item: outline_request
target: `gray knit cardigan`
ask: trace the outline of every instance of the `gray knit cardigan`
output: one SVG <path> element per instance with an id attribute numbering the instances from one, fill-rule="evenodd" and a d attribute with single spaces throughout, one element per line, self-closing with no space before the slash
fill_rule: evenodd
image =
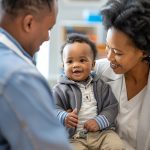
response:
<path id="1" fill-rule="evenodd" d="M 82 94 L 79 87 L 78 86 L 74 81 L 70 80 L 64 75 L 63 75 L 59 78 L 58 82 L 53 89 L 53 93 L 55 101 L 57 112 L 57 116 L 61 123 L 64 125 L 64 121 L 67 114 L 69 113 L 65 112 L 69 109 L 73 109 L 77 108 L 77 113 L 78 113 L 81 107 L 82 101 Z M 93 89 L 95 98 L 97 102 L 97 107 L 98 112 L 97 113 L 98 115 L 94 118 L 97 122 L 99 124 L 98 120 L 101 115 L 104 115 L 107 119 L 109 123 L 109 126 L 106 128 L 108 129 L 114 126 L 114 122 L 116 118 L 118 111 L 118 102 L 113 94 L 111 89 L 110 86 L 97 77 L 95 76 L 93 79 Z M 74 134 L 75 132 L 75 129 L 71 128 L 66 128 L 69 134 L 70 139 Z"/>

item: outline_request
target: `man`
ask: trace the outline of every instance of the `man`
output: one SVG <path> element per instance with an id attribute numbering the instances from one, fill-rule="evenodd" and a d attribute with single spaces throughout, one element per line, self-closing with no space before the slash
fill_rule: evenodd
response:
<path id="1" fill-rule="evenodd" d="M 53 100 L 51 92 L 47 83 L 45 80 L 37 70 L 33 64 L 32 58 L 34 54 L 39 48 L 40 45 L 45 41 L 49 39 L 48 31 L 52 29 L 53 25 L 55 24 L 57 13 L 57 1 L 55 0 L 0 0 L 0 61 L 0 150 L 69 150 L 70 146 L 68 143 L 66 136 L 66 132 L 56 119 L 56 114 L 54 108 Z"/>

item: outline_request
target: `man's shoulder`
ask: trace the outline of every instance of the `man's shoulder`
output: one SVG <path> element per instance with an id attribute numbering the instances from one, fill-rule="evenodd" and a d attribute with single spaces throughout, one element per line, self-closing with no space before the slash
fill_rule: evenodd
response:
<path id="1" fill-rule="evenodd" d="M 0 85 L 2 86 L 6 84 L 6 83 L 12 79 L 16 79 L 14 77 L 20 76 L 24 76 L 31 74 L 37 74 L 36 68 L 35 70 L 34 67 L 32 67 L 26 62 L 20 58 L 12 52 L 6 51 L 8 52 L 0 52 L 0 56 L 1 60 L 0 65 Z"/>
<path id="2" fill-rule="evenodd" d="M 9 52 L 5 54 L 0 53 L 1 60 L 0 67 L 0 74 L 4 74 L 6 72 L 8 74 L 10 74 L 18 70 L 18 71 L 23 69 L 25 67 L 29 67 L 28 63 L 27 63 L 19 57 L 16 55 L 12 53 L 14 52 Z"/>

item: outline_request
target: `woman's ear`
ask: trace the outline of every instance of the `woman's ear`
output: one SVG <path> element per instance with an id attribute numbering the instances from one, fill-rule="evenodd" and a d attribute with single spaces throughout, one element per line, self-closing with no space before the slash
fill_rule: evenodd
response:
<path id="1" fill-rule="evenodd" d="M 148 55 L 143 49 L 143 57 L 148 57 Z"/>
<path id="2" fill-rule="evenodd" d="M 143 50 L 142 53 L 142 60 L 146 60 L 144 59 L 148 57 L 148 53 L 147 55 L 146 51 Z"/>

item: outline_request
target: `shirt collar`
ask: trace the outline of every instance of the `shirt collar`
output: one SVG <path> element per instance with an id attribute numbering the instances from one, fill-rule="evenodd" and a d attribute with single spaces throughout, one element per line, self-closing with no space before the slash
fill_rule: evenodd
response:
<path id="1" fill-rule="evenodd" d="M 11 40 L 19 49 L 23 54 L 24 55 L 33 62 L 34 65 L 35 63 L 35 62 L 33 58 L 24 50 L 17 40 L 13 37 L 4 29 L 0 27 L 0 33 L 5 34 L 3 35 L 7 36 L 7 38 Z"/>
<path id="2" fill-rule="evenodd" d="M 80 86 L 84 86 L 87 87 L 92 83 L 93 79 L 94 78 L 90 75 L 86 81 L 75 82 Z"/>

